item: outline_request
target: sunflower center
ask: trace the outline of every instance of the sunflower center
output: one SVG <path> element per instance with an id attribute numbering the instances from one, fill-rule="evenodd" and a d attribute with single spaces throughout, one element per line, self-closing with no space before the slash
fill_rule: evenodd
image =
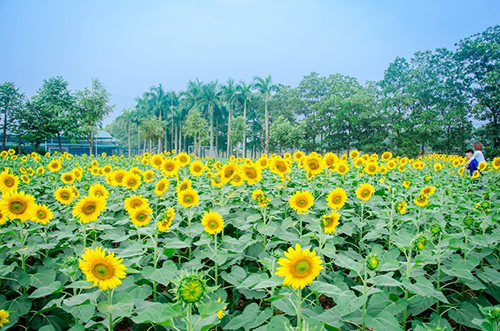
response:
<path id="1" fill-rule="evenodd" d="M 108 279 L 113 275 L 113 271 L 110 265 L 103 263 L 99 263 L 94 266 L 93 273 L 96 278 L 101 279 L 101 280 Z"/>
<path id="2" fill-rule="evenodd" d="M 182 184 L 180 188 L 181 192 L 182 191 L 187 189 L 187 184 Z"/>
<path id="3" fill-rule="evenodd" d="M 297 204 L 302 207 L 306 205 L 307 205 L 307 201 L 305 199 L 302 199 L 298 200 Z"/>
<path id="4" fill-rule="evenodd" d="M 189 195 L 187 195 L 184 197 L 184 201 L 187 203 L 189 203 L 193 202 L 193 197 Z"/>
<path id="5" fill-rule="evenodd" d="M 297 274 L 302 275 L 307 273 L 310 271 L 311 265 L 309 261 L 305 259 L 302 259 L 295 264 L 294 269 L 294 270 Z"/>
<path id="6" fill-rule="evenodd" d="M 312 170 L 313 168 L 313 170 L 318 168 L 318 165 L 314 162 L 313 162 L 309 164 L 309 166 Z"/>
<path id="7" fill-rule="evenodd" d="M 333 219 L 331 217 L 327 217 L 324 219 L 324 223 L 325 227 L 327 227 L 331 226 L 332 222 L 333 224 Z"/>
<path id="8" fill-rule="evenodd" d="M 168 171 L 172 171 L 173 169 L 174 168 L 172 164 L 168 164 L 166 167 L 166 168 Z"/>
<path id="9" fill-rule="evenodd" d="M 369 196 L 370 195 L 370 191 L 369 190 L 366 190 L 362 191 L 362 196 L 365 197 Z"/>
<path id="10" fill-rule="evenodd" d="M 247 170 L 246 173 L 247 177 L 252 178 L 250 179 L 254 179 L 256 178 L 256 174 L 255 170 L 251 169 L 252 170 Z"/>
<path id="11" fill-rule="evenodd" d="M 196 172 L 200 172 L 201 170 L 201 168 L 197 166 L 194 168 L 195 173 Z"/>
<path id="12" fill-rule="evenodd" d="M 128 185 L 130 186 L 134 186 L 136 183 L 136 181 L 132 179 L 130 181 L 129 179 Z"/>
<path id="13" fill-rule="evenodd" d="M 69 199 L 69 194 L 67 192 L 63 192 L 62 194 L 61 192 L 61 198 L 65 200 Z"/>
<path id="14" fill-rule="evenodd" d="M 37 213 L 37 217 L 41 219 L 45 219 L 47 215 L 43 210 L 39 210 Z"/>
<path id="15" fill-rule="evenodd" d="M 337 204 L 341 202 L 341 198 L 340 196 L 336 196 L 333 198 L 333 202 L 336 204 Z"/>
<path id="16" fill-rule="evenodd" d="M 12 187 L 14 183 L 11 179 L 6 179 L 5 181 L 5 185 L 9 187 Z"/>
<path id="17" fill-rule="evenodd" d="M 216 229 L 218 227 L 218 223 L 214 220 L 212 220 L 208 222 L 208 224 L 209 228 L 214 229 Z"/>
<path id="18" fill-rule="evenodd" d="M 138 221 L 143 222 L 147 217 L 148 216 L 144 213 L 139 213 L 137 216 L 137 220 L 140 220 Z"/>
<path id="19" fill-rule="evenodd" d="M 82 213 L 86 215 L 89 215 L 93 213 L 96 209 L 96 208 L 95 204 L 91 203 L 87 203 L 89 204 L 84 205 L 82 209 Z"/>
<path id="20" fill-rule="evenodd" d="M 27 205 L 24 202 L 20 201 L 13 201 L 10 206 L 11 212 L 13 212 L 15 214 L 21 214 L 27 209 Z"/>

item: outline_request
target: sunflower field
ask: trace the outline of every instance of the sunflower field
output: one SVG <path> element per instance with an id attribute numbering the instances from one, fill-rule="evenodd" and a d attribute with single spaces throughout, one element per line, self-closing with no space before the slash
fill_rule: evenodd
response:
<path id="1" fill-rule="evenodd" d="M 471 175 L 463 166 L 466 159 L 460 156 L 433 154 L 416 159 L 393 156 L 390 152 L 370 155 L 352 151 L 347 155 L 304 153 L 264 156 L 256 160 L 233 158 L 228 160 L 200 159 L 185 153 L 168 152 L 131 157 L 58 154 L 16 156 L 13 151 L 1 153 L 0 198 L 0 329 L 73 330 L 386 330 L 500 330 L 500 214 L 500 158 L 479 165 L 480 170 Z"/>

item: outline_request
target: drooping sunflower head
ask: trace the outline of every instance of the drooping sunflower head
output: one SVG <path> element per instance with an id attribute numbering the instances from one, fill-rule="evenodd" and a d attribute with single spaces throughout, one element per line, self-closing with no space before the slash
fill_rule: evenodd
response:
<path id="1" fill-rule="evenodd" d="M 97 247 L 93 250 L 88 247 L 79 262 L 79 266 L 81 270 L 85 275 L 88 282 L 93 282 L 93 286 L 98 286 L 103 291 L 116 288 L 121 284 L 121 279 L 126 278 L 126 267 L 121 263 L 124 261 L 113 253 L 106 254 L 106 249 L 102 249 L 102 247 Z"/>
<path id="2" fill-rule="evenodd" d="M 142 207 L 148 206 L 148 201 L 146 198 L 142 198 L 142 195 L 134 195 L 125 199 L 124 204 L 125 208 L 130 214 L 132 210 L 137 208 Z"/>
<path id="3" fill-rule="evenodd" d="M 200 302 L 204 297 L 207 291 L 207 287 L 205 282 L 200 274 L 191 273 L 183 276 L 178 282 L 176 290 L 176 296 L 182 303 L 187 304 L 194 304 Z"/>
<path id="4" fill-rule="evenodd" d="M 0 191 L 4 194 L 10 192 L 17 191 L 19 183 L 19 180 L 17 176 L 13 174 L 10 174 L 8 170 L 4 170 L 0 175 Z"/>
<path id="5" fill-rule="evenodd" d="M 167 208 L 167 209 L 163 211 L 159 218 L 159 222 L 157 224 L 158 229 L 161 233 L 162 232 L 168 231 L 170 226 L 171 226 L 173 219 L 175 216 L 175 212 L 174 208 Z"/>
<path id="6" fill-rule="evenodd" d="M 291 246 L 285 253 L 286 258 L 281 257 L 278 261 L 279 266 L 275 274 L 281 277 L 285 277 L 283 285 L 287 286 L 290 285 L 295 289 L 299 288 L 302 289 L 313 281 L 319 274 L 319 272 L 323 269 L 321 257 L 317 256 L 315 251 L 310 251 L 307 249 L 302 250 L 299 244 L 296 244 L 295 249 Z"/>
<path id="7" fill-rule="evenodd" d="M 192 162 L 189 167 L 190 172 L 192 175 L 197 177 L 202 175 L 204 172 L 204 166 L 202 162 L 198 160 L 196 160 Z"/>
<path id="8" fill-rule="evenodd" d="M 400 214 L 404 214 L 406 211 L 406 207 L 408 204 L 408 203 L 404 201 L 399 201 L 397 205 L 397 209 Z"/>
<path id="9" fill-rule="evenodd" d="M 89 197 L 82 197 L 79 201 L 73 208 L 73 216 L 78 219 L 84 224 L 91 222 L 96 221 L 99 216 L 106 206 L 106 199 L 98 197 L 93 197 L 87 196 Z"/>
<path id="10" fill-rule="evenodd" d="M 177 193 L 181 192 L 182 191 L 188 190 L 192 188 L 192 181 L 187 177 L 182 180 L 183 181 L 178 182 L 176 189 Z"/>
<path id="11" fill-rule="evenodd" d="M 227 304 L 224 308 L 218 311 L 217 310 L 217 315 L 219 319 L 222 319 L 224 317 L 225 313 L 224 313 L 227 308 Z M 217 301 L 217 302 L 221 302 L 221 298 L 219 297 Z"/>
<path id="12" fill-rule="evenodd" d="M 3 324 L 9 323 L 9 318 L 8 320 L 9 314 L 9 312 L 8 312 L 3 309 L 1 309 L 0 312 L 0 327 L 2 327 L 5 325 Z"/>
<path id="13" fill-rule="evenodd" d="M 336 188 L 329 193 L 327 197 L 327 203 L 329 207 L 335 210 L 342 208 L 345 204 L 347 200 L 347 194 L 345 190 L 341 188 Z"/>
<path id="14" fill-rule="evenodd" d="M 132 210 L 129 214 L 131 220 L 133 224 L 139 227 L 145 226 L 149 224 L 152 217 L 153 212 L 151 208 L 148 206 L 142 206 Z"/>
<path id="15" fill-rule="evenodd" d="M 154 193 L 158 195 L 162 195 L 168 190 L 169 184 L 169 180 L 165 178 L 163 178 L 156 183 Z"/>
<path id="16" fill-rule="evenodd" d="M 100 183 L 96 183 L 89 187 L 89 196 L 93 197 L 104 198 L 105 200 L 109 197 L 109 193 L 107 189 L 101 184 Z"/>
<path id="17" fill-rule="evenodd" d="M 36 204 L 35 209 L 34 207 L 33 213 L 32 220 L 37 223 L 40 224 L 45 225 L 49 223 L 53 218 L 53 214 L 51 210 L 45 205 Z"/>
<path id="18" fill-rule="evenodd" d="M 323 218 L 321 225 L 326 234 L 330 234 L 335 232 L 336 228 L 339 224 L 340 214 L 335 211 L 334 212 L 328 215 L 324 215 Z"/>
<path id="19" fill-rule="evenodd" d="M 201 222 L 205 227 L 204 229 L 207 233 L 212 234 L 217 234 L 219 233 L 223 230 L 224 226 L 224 221 L 223 219 L 218 212 L 211 211 L 209 212 L 205 212 Z"/>
<path id="20" fill-rule="evenodd" d="M 374 189 L 372 185 L 368 183 L 363 183 L 357 188 L 356 193 L 357 198 L 362 200 L 364 201 L 368 201 L 371 197 L 375 190 Z"/>
<path id="21" fill-rule="evenodd" d="M 182 191 L 178 193 L 178 200 L 179 204 L 186 208 L 197 205 L 199 202 L 199 197 L 197 193 L 194 189 L 190 189 L 188 190 Z"/>
<path id="22" fill-rule="evenodd" d="M 306 214 L 309 208 L 313 206 L 314 202 L 314 198 L 311 192 L 307 191 L 297 191 L 290 197 L 289 202 L 290 207 L 295 210 L 298 214 Z"/>
<path id="23" fill-rule="evenodd" d="M 35 202 L 35 198 L 32 196 L 23 192 L 11 192 L 3 194 L 0 200 L 0 210 L 4 216 L 11 220 L 20 220 L 21 222 L 25 222 L 32 217 L 36 205 Z"/>

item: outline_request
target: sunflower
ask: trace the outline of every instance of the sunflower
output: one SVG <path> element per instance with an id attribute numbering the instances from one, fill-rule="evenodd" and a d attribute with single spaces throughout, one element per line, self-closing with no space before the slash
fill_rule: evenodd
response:
<path id="1" fill-rule="evenodd" d="M 384 161 L 386 161 L 390 160 L 393 156 L 391 152 L 387 151 L 385 152 L 381 155 L 381 159 Z"/>
<path id="2" fill-rule="evenodd" d="M 274 173 L 281 176 L 282 178 L 286 175 L 285 174 L 290 172 L 291 170 L 287 161 L 279 157 L 276 157 L 271 159 L 270 164 L 270 171 Z"/>
<path id="3" fill-rule="evenodd" d="M 376 174 L 378 172 L 379 168 L 377 164 L 378 163 L 373 162 L 369 162 L 364 165 L 364 170 L 367 174 L 372 175 Z"/>
<path id="4" fill-rule="evenodd" d="M 254 184 L 261 181 L 262 177 L 262 172 L 261 168 L 257 164 L 251 163 L 249 164 L 245 164 L 240 166 L 240 169 L 244 180 L 249 184 Z"/>
<path id="5" fill-rule="evenodd" d="M 349 166 L 347 162 L 343 161 L 338 164 L 337 165 L 335 169 L 340 175 L 345 175 L 349 170 Z"/>
<path id="6" fill-rule="evenodd" d="M 0 311 L 0 327 L 2 327 L 5 325 L 3 324 L 9 323 L 8 316 L 9 318 L 9 312 L 6 311 L 2 309 Z"/>
<path id="7" fill-rule="evenodd" d="M 336 228 L 339 224 L 340 214 L 334 211 L 334 212 L 329 215 L 324 215 L 323 218 L 322 223 L 322 227 L 327 235 L 335 232 Z"/>
<path id="8" fill-rule="evenodd" d="M 296 244 L 295 249 L 291 247 L 285 253 L 286 258 L 281 258 L 277 261 L 280 266 L 275 274 L 281 277 L 285 277 L 283 285 L 290 285 L 295 289 L 299 288 L 302 289 L 313 281 L 319 274 L 319 271 L 323 269 L 321 257 L 317 256 L 314 250 L 312 252 L 308 249 L 302 250 L 299 244 Z"/>
<path id="9" fill-rule="evenodd" d="M 81 223 L 86 224 L 90 222 L 96 221 L 99 216 L 106 206 L 106 201 L 104 198 L 92 197 L 82 197 L 79 201 L 73 208 L 73 213 L 72 211 L 74 217 L 79 219 Z"/>
<path id="10" fill-rule="evenodd" d="M 196 160 L 191 163 L 189 167 L 190 172 L 192 175 L 197 177 L 202 175 L 204 171 L 204 167 L 202 162 L 198 160 Z"/>
<path id="11" fill-rule="evenodd" d="M 205 212 L 203 217 L 201 221 L 201 224 L 205 226 L 204 230 L 209 234 L 215 234 L 219 233 L 223 230 L 224 226 L 224 221 L 218 212 L 211 211 L 209 212 Z"/>
<path id="12" fill-rule="evenodd" d="M 492 165 L 495 170 L 496 170 L 500 169 L 500 157 L 497 157 L 493 159 Z"/>
<path id="13" fill-rule="evenodd" d="M 305 156 L 304 164 L 304 168 L 308 174 L 309 173 L 312 177 L 322 172 L 323 170 L 323 164 L 322 159 L 320 155 L 312 154 L 311 152 L 311 154 L 306 157 Z"/>
<path id="14" fill-rule="evenodd" d="M 4 170 L 0 175 L 0 191 L 4 194 L 10 192 L 17 191 L 19 183 L 19 180 L 17 176 L 13 174 L 10 174 L 8 170 Z"/>
<path id="15" fill-rule="evenodd" d="M 74 200 L 75 196 L 74 192 L 68 187 L 60 187 L 55 191 L 54 195 L 57 201 L 58 200 L 60 203 L 65 204 L 69 204 Z"/>
<path id="16" fill-rule="evenodd" d="M 130 215 L 131 220 L 133 224 L 139 227 L 145 226 L 149 224 L 152 217 L 153 212 L 151 208 L 148 206 L 142 206 L 131 210 Z"/>
<path id="17" fill-rule="evenodd" d="M 173 219 L 175 215 L 175 211 L 174 208 L 168 208 L 168 209 L 164 211 L 164 213 L 160 216 L 159 220 L 160 220 L 157 224 L 158 229 L 161 233 L 162 232 L 168 231 L 170 226 L 171 226 Z"/>
<path id="18" fill-rule="evenodd" d="M 141 177 L 137 174 L 129 172 L 123 179 L 123 185 L 126 187 L 131 189 L 135 191 L 140 185 L 141 183 Z"/>
<path id="19" fill-rule="evenodd" d="M 8 220 L 8 219 L 4 213 L 2 213 L 1 209 L 0 211 L 0 225 L 4 225 Z"/>
<path id="20" fill-rule="evenodd" d="M 97 184 L 93 184 L 89 189 L 89 196 L 93 197 L 97 197 L 104 198 L 105 200 L 109 197 L 109 193 L 105 187 L 101 184 L 99 183 L 95 183 Z"/>
<path id="21" fill-rule="evenodd" d="M 301 151 L 296 151 L 293 155 L 294 160 L 298 162 L 305 156 L 303 152 Z"/>
<path id="22" fill-rule="evenodd" d="M 188 190 L 192 188 L 192 181 L 186 177 L 182 180 L 184 181 L 178 182 L 176 189 L 177 193 L 181 192 L 182 191 Z"/>
<path id="23" fill-rule="evenodd" d="M 197 205 L 199 202 L 199 197 L 196 191 L 192 189 L 182 191 L 178 193 L 178 200 L 179 204 L 186 208 Z"/>
<path id="24" fill-rule="evenodd" d="M 224 185 L 228 183 L 232 180 L 239 170 L 239 166 L 237 164 L 233 163 L 228 163 L 230 164 L 225 164 L 222 168 L 221 172 L 222 176 L 221 177 L 221 181 Z"/>
<path id="25" fill-rule="evenodd" d="M 268 167 L 269 165 L 269 159 L 267 157 L 263 157 L 261 156 L 258 160 L 257 162 L 262 169 L 264 169 Z"/>
<path id="26" fill-rule="evenodd" d="M 357 198 L 362 199 L 360 200 L 368 201 L 371 197 L 374 191 L 375 191 L 372 185 L 367 183 L 363 183 L 357 188 L 356 192 Z"/>
<path id="27" fill-rule="evenodd" d="M 207 290 L 205 282 L 202 278 L 200 274 L 188 274 L 183 277 L 179 282 L 176 290 L 177 298 L 184 303 L 189 304 L 197 303 L 201 301 L 205 295 Z"/>
<path id="28" fill-rule="evenodd" d="M 404 201 L 402 201 L 397 204 L 397 208 L 400 213 L 400 214 L 404 214 L 406 211 L 406 206 L 409 204 Z"/>
<path id="29" fill-rule="evenodd" d="M 107 164 L 109 165 L 104 166 L 102 169 L 104 174 L 108 174 L 112 172 L 112 168 L 113 169 L 111 165 Z"/>
<path id="30" fill-rule="evenodd" d="M 480 173 L 478 170 L 475 170 L 472 175 L 472 178 L 476 179 L 476 178 L 480 177 L 481 174 Z"/>
<path id="31" fill-rule="evenodd" d="M 131 213 L 132 210 L 141 207 L 147 207 L 148 205 L 148 201 L 146 198 L 142 198 L 142 195 L 133 195 L 133 196 L 126 198 L 124 202 L 124 206 L 127 211 L 127 212 Z"/>
<path id="32" fill-rule="evenodd" d="M 156 183 L 154 193 L 157 195 L 162 195 L 168 190 L 169 184 L 169 180 L 165 178 L 163 178 Z"/>
<path id="33" fill-rule="evenodd" d="M 418 206 L 423 207 L 427 205 L 428 203 L 428 196 L 426 194 L 422 193 L 421 193 L 415 198 L 415 202 Z"/>
<path id="34" fill-rule="evenodd" d="M 314 200 L 314 198 L 311 192 L 307 191 L 296 191 L 289 200 L 289 204 L 291 208 L 295 210 L 299 214 L 306 214 L 309 208 L 313 206 Z"/>
<path id="35" fill-rule="evenodd" d="M 113 186 L 117 186 L 121 185 L 124 186 L 124 179 L 127 174 L 127 171 L 122 169 L 119 170 L 114 172 L 113 172 L 111 177 Z"/>
<path id="36" fill-rule="evenodd" d="M 326 153 L 323 159 L 323 166 L 328 169 L 332 169 L 335 165 L 335 164 L 338 160 L 338 158 L 336 154 L 329 152 L 330 153 Z"/>
<path id="37" fill-rule="evenodd" d="M 79 180 L 82 178 L 83 174 L 83 169 L 81 168 L 74 168 L 72 171 L 75 176 L 76 179 Z"/>
<path id="38" fill-rule="evenodd" d="M 60 170 L 62 166 L 61 167 L 61 162 L 58 160 L 54 160 L 50 161 L 47 167 L 51 172 L 56 172 Z"/>
<path id="39" fill-rule="evenodd" d="M 164 157 L 163 154 L 156 154 L 152 156 L 151 157 L 149 161 L 149 162 L 153 168 L 158 169 L 160 168 L 163 162 Z"/>
<path id="40" fill-rule="evenodd" d="M 36 174 L 39 176 L 44 174 L 45 172 L 45 168 L 41 166 L 39 166 L 36 170 Z"/>
<path id="41" fill-rule="evenodd" d="M 60 178 L 63 183 L 66 184 L 70 184 L 74 182 L 76 178 L 76 176 L 71 172 L 68 172 L 61 174 Z"/>
<path id="42" fill-rule="evenodd" d="M 462 167 L 462 169 L 461 167 L 458 171 L 458 175 L 462 176 L 465 170 L 466 169 Z"/>
<path id="43" fill-rule="evenodd" d="M 3 194 L 3 195 L 0 201 L 0 210 L 2 214 L 10 220 L 14 220 L 18 219 L 22 222 L 25 222 L 32 217 L 36 205 L 35 202 L 35 198 L 32 196 L 23 192 L 11 192 Z"/>
<path id="44" fill-rule="evenodd" d="M 154 179 L 155 172 L 152 170 L 145 170 L 142 175 L 145 182 L 152 182 Z"/>
<path id="45" fill-rule="evenodd" d="M 328 206 L 335 210 L 338 209 L 342 208 L 345 204 L 347 200 L 347 195 L 345 190 L 341 188 L 336 188 L 330 192 L 327 198 L 327 202 Z"/>
<path id="46" fill-rule="evenodd" d="M 121 284 L 121 279 L 126 277 L 125 269 L 127 268 L 122 264 L 123 260 L 112 253 L 105 254 L 107 250 L 97 246 L 94 251 L 88 247 L 79 262 L 79 267 L 86 278 L 88 282 L 94 282 L 93 286 L 98 286 L 102 291 L 115 288 Z"/>
<path id="47" fill-rule="evenodd" d="M 32 219 L 35 222 L 39 224 L 45 225 L 49 223 L 53 218 L 53 214 L 52 212 L 46 205 L 36 204 L 33 214 Z"/>
<path id="48" fill-rule="evenodd" d="M 233 178 L 230 182 L 230 184 L 237 187 L 243 185 L 244 183 L 243 177 L 239 171 Z"/>
<path id="49" fill-rule="evenodd" d="M 179 169 L 179 163 L 172 159 L 165 159 L 161 167 L 162 171 L 162 174 L 167 177 L 172 177 L 176 175 Z"/>
<path id="50" fill-rule="evenodd" d="M 424 187 L 421 191 L 421 193 L 422 193 L 428 196 L 432 195 L 435 191 L 435 187 L 433 186 L 428 186 Z"/>
<path id="51" fill-rule="evenodd" d="M 488 164 L 486 162 L 482 162 L 478 164 L 478 168 L 480 171 L 484 171 L 486 168 Z"/>
<path id="52" fill-rule="evenodd" d="M 177 160 L 182 167 L 186 166 L 190 163 L 191 159 L 189 155 L 187 153 L 183 152 L 177 154 L 176 159 L 177 157 Z"/>
<path id="53" fill-rule="evenodd" d="M 223 318 L 225 314 L 224 312 L 227 308 L 227 304 L 224 308 L 218 311 L 217 312 L 217 316 L 220 320 L 221 319 Z M 219 297 L 217 301 L 217 302 L 221 302 L 221 298 Z"/>

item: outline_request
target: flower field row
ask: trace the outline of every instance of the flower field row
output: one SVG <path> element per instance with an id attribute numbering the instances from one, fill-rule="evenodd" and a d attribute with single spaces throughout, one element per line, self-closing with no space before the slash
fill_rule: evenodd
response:
<path id="1" fill-rule="evenodd" d="M 350 330 L 371 328 L 375 330 L 498 330 L 500 323 L 500 270 L 499 253 L 500 157 L 481 165 L 472 175 L 462 166 L 466 160 L 459 156 L 433 154 L 417 159 L 394 157 L 390 152 L 370 155 L 352 151 L 349 155 L 288 153 L 284 156 L 263 156 L 256 160 L 233 158 L 226 160 L 202 159 L 174 151 L 151 155 L 147 153 L 133 158 L 113 156 L 76 156 L 65 154 L 17 156 L 7 152 L 1 153 L 0 198 L 0 327 L 44 330 L 129 329 L 206 330 L 213 329 L 236 330 Z"/>

